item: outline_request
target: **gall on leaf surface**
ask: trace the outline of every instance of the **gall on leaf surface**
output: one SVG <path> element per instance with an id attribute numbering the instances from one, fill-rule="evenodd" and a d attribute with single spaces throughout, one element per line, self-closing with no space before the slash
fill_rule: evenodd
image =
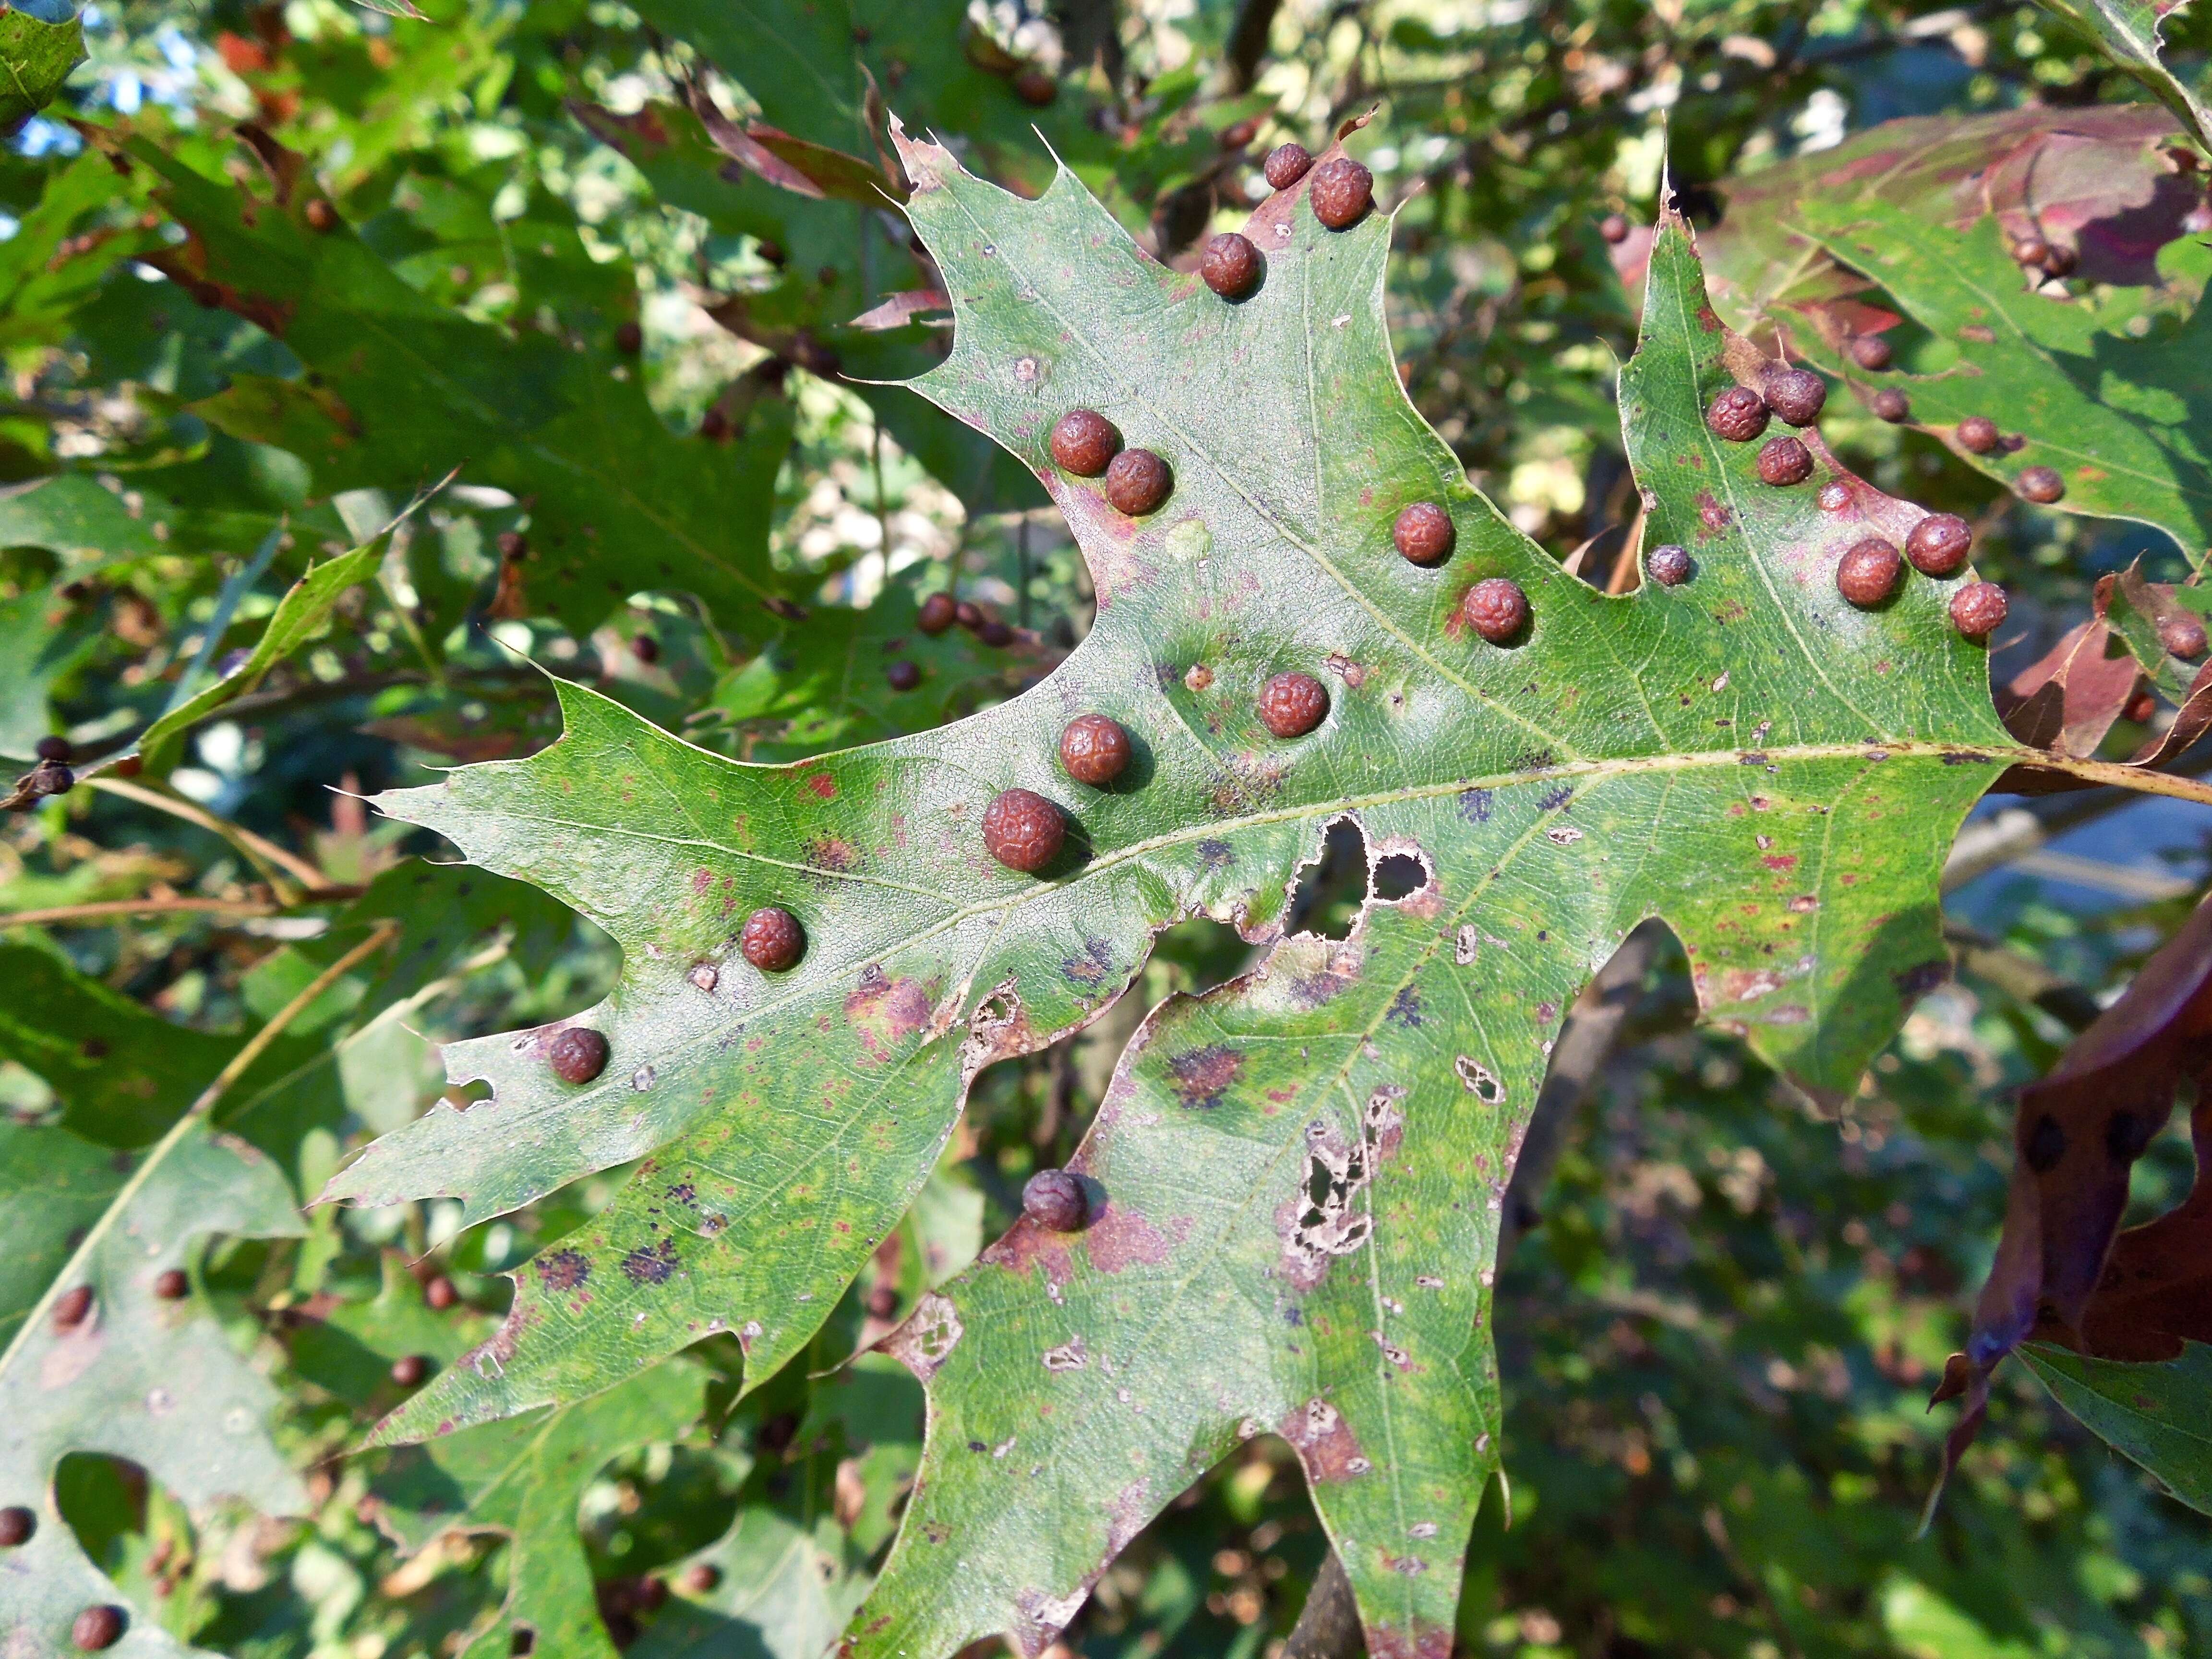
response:
<path id="1" fill-rule="evenodd" d="M 969 1275 L 926 1299 L 901 1340 L 945 1424 L 1068 1400 L 987 1440 L 932 1431 L 932 1465 L 861 1647 L 932 1652 L 1004 1628 L 1036 1650 L 1133 1532 L 1252 1426 L 1298 1441 L 1382 1650 L 1411 1650 L 1449 1627 L 1473 1497 L 1498 1455 L 1497 1395 L 1480 1319 L 1504 1182 L 1564 1010 L 1634 925 L 1659 915 L 1684 937 L 1705 1012 L 1817 1092 L 1839 1094 L 1945 967 L 1935 882 L 1959 820 L 2007 762 L 2029 758 L 1995 720 L 1983 650 L 1950 629 L 1946 585 L 1912 576 L 1887 605 L 1860 611 L 1835 592 L 1835 562 L 1869 535 L 1902 544 L 1921 512 L 1847 475 L 1808 428 L 1817 480 L 1786 491 L 1760 484 L 1751 451 L 1711 437 L 1702 411 L 1751 350 L 1711 315 L 1686 226 L 1660 228 L 1642 346 L 1622 375 L 1623 421 L 1656 540 L 1694 549 L 1694 580 L 1607 599 L 1565 573 L 1479 495 L 1398 387 L 1382 310 L 1389 219 L 1328 233 L 1291 191 L 1246 228 L 1269 260 L 1262 286 L 1237 307 L 1149 259 L 1071 174 L 1022 202 L 900 132 L 915 223 L 945 272 L 957 323 L 952 354 L 915 387 L 1036 468 L 1075 528 L 1100 598 L 1097 626 L 1042 685 L 956 726 L 779 768 L 721 761 L 569 684 L 560 743 L 380 803 L 592 915 L 624 950 L 617 989 L 571 1021 L 449 1047 L 449 1077 L 491 1083 L 491 1099 L 433 1113 L 371 1146 L 326 1194 L 367 1202 L 456 1195 L 468 1223 L 516 1206 L 592 1170 L 644 1160 L 610 1208 L 523 1269 L 507 1327 L 380 1427 L 396 1442 L 595 1392 L 711 1331 L 736 1332 L 752 1389 L 802 1346 L 921 1187 L 981 1066 L 1053 1041 L 1119 996 L 1160 927 L 1200 913 L 1275 939 L 1293 874 L 1335 819 L 1355 818 L 1376 855 L 1416 858 L 1427 879 L 1342 941 L 1285 939 L 1252 980 L 1158 1012 L 1125 1060 L 1079 1167 L 1099 1181 L 1089 1229 L 1047 1251 L 1020 1228 Z M 1049 465 L 1050 425 L 1071 406 L 1096 408 L 1174 467 L 1175 495 L 1140 523 Z M 981 844 L 983 808 L 1017 786 L 1060 801 L 1072 819 L 1062 860 L 1035 877 L 1001 868 Z M 1119 720 L 1136 757 L 1110 790 L 1084 790 L 1058 769 L 1057 735 L 1083 710 Z M 801 918 L 808 956 L 772 983 L 736 954 L 744 916 L 772 902 Z M 1318 730 L 1283 741 L 1260 722 L 1259 689 L 1287 670 L 1325 678 L 1332 707 Z M 1467 588 L 1500 575 L 1528 593 L 1531 623 L 1504 647 L 1479 641 L 1458 619 Z M 1415 568 L 1391 544 L 1395 514 L 1415 500 L 1444 503 L 1458 532 L 1448 562 Z M 544 1060 L 557 1030 L 581 1021 L 609 1036 L 611 1063 L 590 1085 L 561 1085 Z"/>

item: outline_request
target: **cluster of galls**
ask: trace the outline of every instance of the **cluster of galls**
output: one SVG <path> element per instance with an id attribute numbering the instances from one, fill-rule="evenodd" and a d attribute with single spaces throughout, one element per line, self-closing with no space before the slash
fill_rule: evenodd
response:
<path id="1" fill-rule="evenodd" d="M 12 792 L 2 804 L 12 810 L 27 810 L 40 799 L 69 793 L 76 785 L 76 775 L 69 763 L 74 754 L 69 741 L 56 735 L 39 738 L 35 749 L 37 763 L 31 771 L 16 778 Z"/>
<path id="2" fill-rule="evenodd" d="M 1968 416 L 1959 422 L 1953 434 L 1960 447 L 1978 456 L 2019 449 L 2025 441 L 2017 436 L 2007 437 L 1990 416 Z M 2026 500 L 2042 505 L 2054 504 L 2065 495 L 2064 479 L 2056 469 L 2040 465 L 2024 468 L 2013 482 L 2015 491 Z M 1879 373 L 1890 368 L 1893 356 L 1888 342 L 1878 335 L 1856 335 L 1845 341 L 1843 351 L 1860 369 Z M 1874 413 L 1885 422 L 1901 424 L 1912 417 L 1909 399 L 1902 391 L 1892 386 L 1877 390 L 1869 404 Z"/>
<path id="3" fill-rule="evenodd" d="M 929 595 L 921 605 L 917 624 L 921 632 L 933 637 L 943 635 L 957 623 L 975 636 L 981 644 L 997 650 L 1012 645 L 1017 636 L 1012 627 L 971 601 L 956 599 L 951 593 L 941 592 Z M 906 659 L 895 659 L 885 666 L 885 678 L 894 690 L 905 693 L 919 687 L 923 677 L 920 665 Z"/>
<path id="4" fill-rule="evenodd" d="M 1933 579 L 1950 578 L 1965 566 L 1971 549 L 1971 528 L 1955 514 L 1930 514 L 1915 525 L 1902 551 L 1886 539 L 1869 537 L 1850 548 L 1837 564 L 1838 591 L 1853 606 L 1869 608 L 1886 603 L 1895 592 L 1905 562 Z M 1826 401 L 1826 382 L 1812 371 L 1793 368 L 1771 376 L 1765 392 L 1741 385 L 1724 389 L 1710 402 L 1705 416 L 1709 429 L 1727 442 L 1751 442 L 1763 435 L 1772 415 L 1801 429 L 1814 423 Z M 1982 640 L 2003 622 L 2008 606 L 2002 589 L 1994 584 L 1975 580 L 1962 586 L 1950 599 L 1949 614 L 1954 627 L 1966 637 Z M 1810 452 L 1801 440 L 1786 434 L 1770 439 L 1759 451 L 1756 465 L 1762 482 L 1772 488 L 1789 488 L 1807 481 L 1815 470 Z M 1655 550 L 1647 563 L 1656 579 L 1670 586 L 1687 579 L 1692 565 L 1684 549 L 1664 546 Z M 1850 492 L 1838 483 L 1822 489 L 1820 503 L 1825 510 L 1840 510 L 1850 503 Z M 1881 345 L 1881 361 L 1887 362 L 1887 346 Z"/>

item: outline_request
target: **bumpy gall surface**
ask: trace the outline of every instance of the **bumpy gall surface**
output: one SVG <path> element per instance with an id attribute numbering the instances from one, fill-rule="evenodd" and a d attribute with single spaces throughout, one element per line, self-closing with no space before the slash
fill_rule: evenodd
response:
<path id="1" fill-rule="evenodd" d="M 1263 172 L 1269 186 L 1277 191 L 1287 190 L 1303 179 L 1313 165 L 1313 157 L 1305 148 L 1295 143 L 1285 143 L 1270 152 L 1263 165 Z"/>
<path id="2" fill-rule="evenodd" d="M 1088 1198 L 1080 1180 L 1063 1170 L 1049 1168 L 1037 1171 L 1024 1184 L 1021 1201 L 1025 1216 L 1040 1226 L 1054 1232 L 1072 1232 L 1080 1229 L 1088 1217 Z"/>
<path id="3" fill-rule="evenodd" d="M 1225 299 L 1235 300 L 1247 296 L 1259 283 L 1262 270 L 1261 257 L 1256 246 L 1245 236 L 1231 232 L 1214 236 L 1206 245 L 1199 267 L 1202 279 L 1213 292 Z"/>
<path id="4" fill-rule="evenodd" d="M 1764 483 L 1774 487 L 1787 487 L 1806 481 L 1814 470 L 1811 453 L 1799 440 L 1784 435 L 1770 441 L 1759 452 L 1756 466 Z"/>
<path id="5" fill-rule="evenodd" d="M 1972 639 L 1983 639 L 2004 622 L 2009 607 L 2004 590 L 1996 584 L 1979 580 L 1965 585 L 1953 596 L 1948 609 L 1953 624 L 1961 635 Z"/>
<path id="6" fill-rule="evenodd" d="M 748 916 L 740 934 L 740 950 L 746 961 L 761 971 L 773 973 L 788 972 L 803 957 L 806 939 L 800 922 L 791 912 L 780 907 L 769 906 L 757 908 Z"/>
<path id="7" fill-rule="evenodd" d="M 1013 788 L 1003 792 L 992 801 L 983 815 L 981 828 L 986 848 L 995 860 L 1008 869 L 1034 874 L 1051 864 L 1063 848 L 1066 828 L 1066 814 L 1057 804 L 1027 789 Z"/>
<path id="8" fill-rule="evenodd" d="M 412 1389 L 419 1386 L 428 1378 L 431 1368 L 429 1360 L 423 1355 L 416 1354 L 404 1356 L 394 1362 L 390 1373 L 392 1382 L 401 1388 Z"/>
<path id="9" fill-rule="evenodd" d="M 432 1310 L 441 1312 L 449 1310 L 459 1301 L 458 1290 L 450 1279 L 442 1274 L 431 1279 L 424 1288 L 425 1301 Z"/>
<path id="10" fill-rule="evenodd" d="M 548 1063 L 557 1077 L 572 1085 L 583 1085 L 597 1078 L 605 1069 L 611 1054 L 609 1041 L 603 1033 L 589 1027 L 572 1026 L 557 1035 L 548 1049 Z"/>
<path id="11" fill-rule="evenodd" d="M 1372 202 L 1373 176 L 1368 168 L 1349 158 L 1341 156 L 1315 167 L 1309 186 L 1309 196 L 1316 217 L 1328 228 L 1340 230 L 1357 223 L 1366 213 Z"/>
<path id="12" fill-rule="evenodd" d="M 1652 549 L 1646 558 L 1646 568 L 1652 579 L 1662 586 L 1671 587 L 1680 586 L 1690 579 L 1693 571 L 1693 560 L 1686 549 L 1677 544 L 1666 544 Z"/>
<path id="13" fill-rule="evenodd" d="M 66 1292 L 53 1304 L 52 1321 L 58 1329 L 66 1330 L 74 1328 L 83 1322 L 91 1310 L 94 1294 L 90 1285 L 79 1285 Z"/>
<path id="14" fill-rule="evenodd" d="M 1871 405 L 1874 413 L 1881 420 L 1893 423 L 1901 423 L 1909 420 L 1911 415 L 1910 402 L 1905 394 L 1893 388 L 1886 388 L 1875 394 Z"/>
<path id="15" fill-rule="evenodd" d="M 1261 720 L 1274 737 L 1287 739 L 1308 734 L 1320 725 L 1328 712 L 1329 696 L 1326 688 L 1313 677 L 1293 672 L 1274 675 L 1261 690 L 1257 706 Z"/>
<path id="16" fill-rule="evenodd" d="M 1393 539 L 1397 550 L 1409 562 L 1423 567 L 1433 566 L 1449 556 L 1455 540 L 1455 528 L 1449 514 L 1438 504 L 1425 501 L 1411 504 L 1400 512 L 1393 525 Z"/>
<path id="17" fill-rule="evenodd" d="M 2001 434 L 1995 422 L 1987 416 L 1972 416 L 1960 421 L 1956 427 L 1956 438 L 1961 447 L 1976 454 L 1988 454 L 1995 452 L 2002 442 Z"/>
<path id="18" fill-rule="evenodd" d="M 71 1626 L 71 1642 L 81 1651 L 96 1651 L 109 1648 L 120 1639 L 127 1626 L 124 1610 L 111 1605 L 94 1605 L 84 1608 L 77 1613 Z"/>
<path id="19" fill-rule="evenodd" d="M 1126 450 L 1114 458 L 1106 470 L 1104 489 L 1109 502 L 1120 512 L 1133 517 L 1147 515 L 1165 502 L 1172 489 L 1172 473 L 1167 462 L 1152 451 L 1139 448 Z"/>
<path id="20" fill-rule="evenodd" d="M 922 673 L 918 665 L 908 659 L 896 658 L 885 668 L 885 680 L 893 690 L 904 693 L 916 689 L 921 684 Z"/>
<path id="21" fill-rule="evenodd" d="M 957 618 L 957 603 L 949 594 L 940 592 L 930 595 L 921 605 L 917 625 L 924 634 L 934 636 L 942 635 L 952 626 Z"/>
<path id="22" fill-rule="evenodd" d="M 1786 423 L 1801 428 L 1812 424 L 1818 417 L 1825 404 L 1827 388 L 1825 380 L 1819 374 L 1802 368 L 1791 368 L 1769 377 L 1765 393 L 1769 408 Z"/>
<path id="23" fill-rule="evenodd" d="M 1860 335 L 1853 337 L 1849 343 L 1848 352 L 1853 362 L 1861 368 L 1872 373 L 1888 369 L 1893 359 L 1893 349 L 1887 340 L 1881 335 Z"/>
<path id="24" fill-rule="evenodd" d="M 1765 399 L 1753 388 L 1739 386 L 1725 389 L 1713 398 L 1706 412 L 1706 423 L 1715 435 L 1731 442 L 1746 442 L 1758 437 L 1766 428 L 1770 413 Z"/>
<path id="25" fill-rule="evenodd" d="M 1099 788 L 1109 785 L 1125 771 L 1132 757 L 1132 746 L 1127 732 L 1120 724 L 1106 715 L 1093 713 L 1079 715 L 1066 726 L 1060 743 L 1060 755 L 1064 769 L 1077 781 Z"/>
<path id="26" fill-rule="evenodd" d="M 1504 577 L 1492 577 L 1475 584 L 1462 599 L 1462 612 L 1468 625 L 1485 640 L 1494 644 L 1505 644 L 1521 633 L 1528 622 L 1530 609 L 1524 592 L 1516 582 Z"/>
<path id="27" fill-rule="evenodd" d="M 185 1297 L 189 1290 L 189 1280 L 185 1272 L 178 1268 L 170 1268 L 158 1274 L 154 1284 L 155 1294 L 163 1300 L 178 1300 Z"/>
<path id="28" fill-rule="evenodd" d="M 2203 654 L 2207 647 L 2207 631 L 2203 623 L 2191 617 L 2169 615 L 2159 623 L 2158 633 L 2163 647 L 2174 657 L 2191 661 Z"/>
<path id="29" fill-rule="evenodd" d="M 2028 501 L 2040 504 L 2054 503 L 2063 498 L 2065 493 L 2065 486 L 2063 477 L 2054 468 L 2039 465 L 2027 468 L 2018 477 L 2015 486 L 2019 494 Z"/>
<path id="30" fill-rule="evenodd" d="M 1895 545 L 1879 538 L 1867 538 L 1851 547 L 1839 561 L 1836 574 L 1838 590 L 1853 606 L 1869 607 L 1883 603 L 1894 592 L 1903 568 L 1903 559 Z"/>
<path id="31" fill-rule="evenodd" d="M 1905 547 L 1905 555 L 1917 570 L 1932 577 L 1949 577 L 1966 562 L 1972 547 L 1972 532 L 1966 520 L 1953 514 L 1931 514 L 1917 522 L 1908 534 Z"/>
<path id="32" fill-rule="evenodd" d="M 1601 237 L 1609 244 L 1619 245 L 1626 240 L 1630 233 L 1630 223 L 1624 216 L 1618 214 L 1607 215 L 1601 222 L 1599 228 Z"/>
<path id="33" fill-rule="evenodd" d="M 1121 447 L 1121 434 L 1110 421 L 1093 410 L 1078 409 L 1063 415 L 1052 428 L 1048 446 L 1056 462 L 1067 471 L 1083 477 L 1096 477 L 1104 472 Z"/>
<path id="34" fill-rule="evenodd" d="M 36 1533 L 37 1521 L 33 1511 L 24 1506 L 14 1505 L 0 1509 L 0 1547 L 16 1547 L 27 1541 Z"/>

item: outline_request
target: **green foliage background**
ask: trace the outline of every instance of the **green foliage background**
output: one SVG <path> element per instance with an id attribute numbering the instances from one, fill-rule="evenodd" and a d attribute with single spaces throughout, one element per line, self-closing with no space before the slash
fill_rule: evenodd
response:
<path id="1" fill-rule="evenodd" d="M 64 731 L 83 757 L 119 752 L 168 709 L 190 723 L 131 788 L 84 786 L 6 821 L 0 905 L 21 913 L 141 899 L 198 905 L 12 927 L 0 963 L 0 1213 L 25 1247 L 0 1278 L 0 1331 L 12 1332 L 137 1157 L 256 1029 L 381 924 L 399 934 L 299 1014 L 216 1115 L 311 1197 L 358 1146 L 416 1117 L 443 1087 L 430 1046 L 568 1015 L 612 983 L 611 943 L 527 887 L 427 864 L 451 849 L 354 801 L 459 760 L 531 752 L 558 730 L 538 662 L 722 753 L 779 761 L 934 726 L 1030 684 L 1091 628 L 1096 599 L 1065 528 L 1018 465 L 889 380 L 934 362 L 943 331 L 851 320 L 927 277 L 896 216 L 858 187 L 808 200 L 727 165 L 684 100 L 687 82 L 808 143 L 874 158 L 882 106 L 820 70 L 863 45 L 888 105 L 1004 183 L 1041 187 L 1052 147 L 1126 226 L 1168 252 L 1243 219 L 1258 153 L 1377 107 L 1359 146 L 1399 212 L 1386 301 L 1407 390 L 1485 490 L 1552 553 L 1607 568 L 1636 509 L 1613 397 L 1638 313 L 1600 224 L 1652 221 L 1664 163 L 1718 269 L 1762 173 L 1885 120 L 2138 100 L 2145 82 L 2052 10 L 1868 3 L 1402 3 L 908 5 L 436 3 L 425 20 L 300 0 L 282 7 L 123 3 L 85 15 L 86 62 L 0 161 L 0 755 Z M 2104 868 L 1998 868 L 1951 895 L 1960 981 L 1923 1003 L 1837 1117 L 1803 1101 L 1727 1036 L 1693 1029 L 1686 963 L 1664 938 L 1636 959 L 1620 1038 L 1509 1202 L 1518 1240 L 1495 1289 L 1506 1466 L 1476 1522 L 1458 1639 L 1471 1654 L 2172 1654 L 2212 1644 L 2207 1524 L 2057 1409 L 2023 1366 L 2002 1373 L 1993 1420 L 1924 1537 L 1915 1534 L 1946 1420 L 1922 1409 L 1990 1257 L 2011 1157 L 2006 1099 L 2186 914 L 2202 824 L 2136 808 L 2103 822 Z M 574 1411 L 484 1425 L 429 1449 L 347 1455 L 404 1395 L 394 1361 L 447 1364 L 495 1324 L 511 1268 L 599 1214 L 630 1173 L 617 1168 L 472 1226 L 453 1200 L 240 1221 L 191 1261 L 191 1329 L 274 1384 L 276 1446 L 305 1483 L 304 1519 L 203 1507 L 195 1480 L 90 1447 L 62 1462 L 58 1498 L 86 1553 L 131 1602 L 134 1641 L 250 1656 L 504 1653 L 526 1597 L 544 1653 L 817 1652 L 866 1592 L 921 1461 L 921 1390 L 886 1358 L 840 1364 L 1005 1229 L 1030 1170 L 1065 1160 L 1144 1008 L 1239 972 L 1248 947 L 1206 922 L 1169 932 L 1128 997 L 1089 1033 L 981 1075 L 965 1120 L 910 1214 L 804 1352 L 741 1402 L 734 1336 Z M 1065 1639 L 1086 1655 L 1263 1655 L 1291 1629 L 1323 1550 L 1295 1458 L 1271 1438 L 1237 1453 L 1136 1539 Z M 1978 559 L 2042 640 L 2086 612 L 2091 583 L 2139 554 L 2173 580 L 2205 553 L 2140 524 L 2035 511 L 1998 493 L 2002 468 L 1856 412 L 1838 390 L 1824 434 L 1886 490 L 1975 520 Z M 2201 340 L 2202 236 L 2162 249 L 2155 283 L 2085 290 L 2124 380 L 2179 382 L 2133 404 L 2187 489 L 2208 372 L 2158 330 Z M 1014 637 L 915 634 L 915 605 L 942 588 L 989 606 Z M 290 297 L 281 337 L 197 297 L 240 272 Z M 2187 1146 L 2171 1134 L 2136 1169 L 2136 1208 L 2162 1210 L 2188 1185 Z M 1347 860 L 1318 872 L 1307 919 L 1340 932 L 1360 892 Z M 230 246 L 168 228 L 226 212 L 240 189 L 274 208 Z M 2171 20 L 2175 84 L 2197 85 L 2203 28 Z M 1863 234 L 1865 215 L 1836 201 L 1808 208 L 1816 236 Z M 1060 70 L 1049 106 L 1015 93 L 1032 58 Z M 395 514 L 463 459 L 462 479 L 379 539 Z M 122 171 L 64 117 L 129 138 Z M 884 675 L 891 641 L 924 671 L 907 691 Z M 2014 396 L 2078 397 L 2039 367 Z M 2186 505 L 2131 515 L 2189 533 Z"/>

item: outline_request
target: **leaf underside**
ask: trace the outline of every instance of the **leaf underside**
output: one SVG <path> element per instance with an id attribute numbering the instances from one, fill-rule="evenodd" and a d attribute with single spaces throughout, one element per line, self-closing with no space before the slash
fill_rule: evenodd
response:
<path id="1" fill-rule="evenodd" d="M 1042 685 L 955 726 L 788 766 L 744 766 L 690 747 L 584 689 L 561 686 L 567 735 L 530 759 L 475 766 L 379 804 L 591 915 L 625 953 L 616 991 L 570 1021 L 448 1047 L 449 1077 L 491 1083 L 490 1100 L 433 1113 L 373 1146 L 325 1194 L 373 1203 L 451 1194 L 472 1223 L 613 1164 L 644 1159 L 611 1206 L 523 1269 L 507 1325 L 379 1429 L 401 1442 L 596 1393 L 711 1331 L 738 1334 L 752 1389 L 800 1349 L 921 1186 L 981 1065 L 1056 1040 L 1122 994 L 1159 928 L 1204 914 L 1275 945 L 1249 978 L 1155 1011 L 1128 1048 L 1075 1164 L 1094 1197 L 1087 1231 L 1051 1237 L 1025 1221 L 918 1310 L 892 1345 L 929 1385 L 926 1468 L 884 1577 L 853 1629 L 858 1653 L 942 1654 L 1000 1630 L 1040 1652 L 1126 1540 L 1241 1437 L 1276 1432 L 1296 1445 L 1379 1655 L 1445 1652 L 1471 1515 L 1500 1443 L 1486 1285 L 1513 1155 L 1567 1005 L 1634 925 L 1662 915 L 1686 942 L 1703 1010 L 1817 1093 L 1840 1094 L 1944 968 L 1935 877 L 1961 817 L 2017 750 L 1990 710 L 1984 653 L 1948 625 L 1948 583 L 1911 576 L 1890 604 L 1863 612 L 1837 594 L 1835 562 L 1869 534 L 1899 543 L 1921 511 L 1849 476 L 1810 433 L 1814 477 L 1779 490 L 1702 423 L 1710 397 L 1756 365 L 1711 313 L 1686 226 L 1660 226 L 1639 350 L 1620 377 L 1623 421 L 1654 544 L 1690 548 L 1694 580 L 1608 599 L 1568 575 L 1480 495 L 1399 389 L 1382 312 L 1388 220 L 1325 231 L 1294 189 L 1253 216 L 1265 280 L 1237 305 L 1148 258 L 1070 174 L 1024 202 L 899 133 L 914 223 L 944 273 L 957 323 L 952 353 L 915 387 L 1031 466 L 1073 526 L 1098 592 L 1097 626 Z M 1349 939 L 1280 936 L 1287 890 L 1332 822 L 1349 818 L 1376 858 L 1418 860 L 1424 881 L 1400 901 L 1370 900 Z M 1093 407 L 1174 468 L 1173 497 L 1134 521 L 1050 464 L 1047 430 L 1071 407 Z M 1039 878 L 1000 869 L 980 844 L 983 808 L 1011 785 L 1051 795 L 1071 812 L 1070 850 Z M 1060 727 L 1085 709 L 1122 722 L 1137 758 L 1109 791 L 1073 784 L 1055 763 Z M 1276 740 L 1254 711 L 1258 688 L 1285 669 L 1321 678 L 1333 706 L 1311 735 Z M 775 902 L 802 919 L 809 949 L 791 974 L 762 976 L 734 949 L 744 915 Z M 1500 574 L 1526 589 L 1533 622 L 1509 647 L 1486 644 L 1457 621 L 1467 588 Z M 1392 550 L 1395 514 L 1422 499 L 1446 503 L 1458 531 L 1451 559 L 1424 570 Z M 558 1082 L 545 1052 L 569 1024 L 603 1030 L 613 1057 L 587 1085 Z"/>

